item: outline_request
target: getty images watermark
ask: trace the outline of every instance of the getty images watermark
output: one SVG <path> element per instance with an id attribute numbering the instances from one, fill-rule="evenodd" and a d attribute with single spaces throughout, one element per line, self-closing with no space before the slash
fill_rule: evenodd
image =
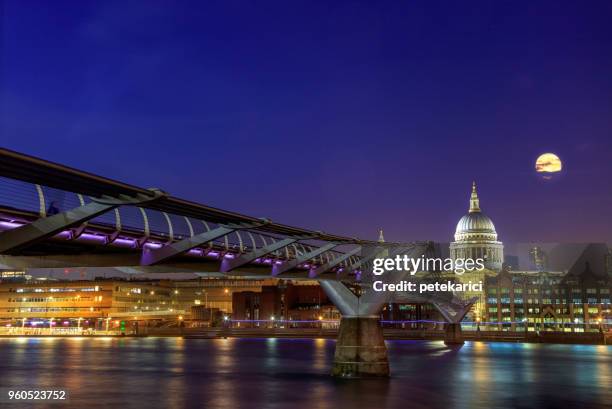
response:
<path id="1" fill-rule="evenodd" d="M 459 258 L 455 259 L 447 258 L 427 258 L 424 256 L 417 258 L 411 258 L 406 255 L 402 256 L 399 255 L 394 258 L 375 258 L 373 264 L 373 274 L 379 276 L 387 272 L 396 271 L 400 272 L 404 271 L 413 276 L 420 271 L 435 271 L 452 272 L 458 275 L 462 275 L 467 272 L 473 272 L 482 271 L 485 267 L 485 258 L 479 258 L 475 259 L 469 258 Z M 467 291 L 474 292 L 482 291 L 482 280 L 475 283 L 471 281 L 465 282 L 455 282 L 450 280 L 442 283 L 438 282 L 428 283 L 422 282 L 418 283 L 404 280 L 397 283 L 385 283 L 381 280 L 373 282 L 373 289 L 378 292 L 383 291 L 413 292 L 418 291 L 419 293 L 435 291 L 442 291 L 463 292 Z"/>

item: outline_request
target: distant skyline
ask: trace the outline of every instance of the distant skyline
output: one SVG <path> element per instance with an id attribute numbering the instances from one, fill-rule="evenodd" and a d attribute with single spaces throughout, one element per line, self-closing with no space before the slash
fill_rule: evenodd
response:
<path id="1" fill-rule="evenodd" d="M 388 241 L 422 240 L 451 241 L 458 219 L 468 211 L 471 182 L 476 180 L 482 210 L 493 219 L 502 242 L 612 242 L 612 2 L 506 2 L 438 3 L 266 2 L 174 3 L 148 2 L 61 3 L 4 1 L 0 7 L 0 141 L 5 147 L 141 186 L 159 187 L 174 195 L 218 207 L 304 227 L 375 240 L 381 226 Z M 548 181 L 536 176 L 535 159 L 544 152 L 556 153 L 563 161 L 563 173 Z"/>

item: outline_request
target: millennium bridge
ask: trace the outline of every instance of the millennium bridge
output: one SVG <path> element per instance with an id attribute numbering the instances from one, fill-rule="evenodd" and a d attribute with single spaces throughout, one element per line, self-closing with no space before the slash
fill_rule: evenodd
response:
<path id="1" fill-rule="evenodd" d="M 380 312 L 384 304 L 392 302 L 430 302 L 445 319 L 445 342 L 449 345 L 463 343 L 460 323 L 475 300 L 464 300 L 451 293 L 397 293 L 372 291 L 372 263 L 375 258 L 401 256 L 416 257 L 437 255 L 437 244 L 430 242 L 401 243 L 370 241 L 276 223 L 269 219 L 252 217 L 175 197 L 162 190 L 139 187 L 6 149 L 0 149 L 0 270 L 53 271 L 71 268 L 130 274 L 165 273 L 191 273 L 205 277 L 225 277 L 251 279 L 272 278 L 295 280 L 317 280 L 329 298 L 341 313 L 340 328 L 336 345 L 332 375 L 346 377 L 389 375 L 389 365 L 380 320 Z M 407 271 L 385 273 L 385 283 L 398 283 L 410 277 Z M 436 272 L 423 272 L 418 275 L 423 280 L 436 278 Z"/>

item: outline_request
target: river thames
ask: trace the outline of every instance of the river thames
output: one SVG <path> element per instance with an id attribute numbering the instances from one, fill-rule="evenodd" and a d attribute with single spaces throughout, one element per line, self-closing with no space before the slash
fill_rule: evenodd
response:
<path id="1" fill-rule="evenodd" d="M 186 340 L 179 338 L 48 338 L 0 339 L 0 387 L 19 389 L 64 388 L 68 390 L 69 400 L 59 403 L 37 404 L 1 403 L 1 407 L 150 408 L 330 408 L 525 408 L 612 407 L 612 346 L 595 346 L 470 342 L 458 349 L 448 349 L 441 341 L 387 341 L 392 375 L 389 379 L 340 380 L 329 376 L 335 343 L 332 339 L 236 339 Z"/>

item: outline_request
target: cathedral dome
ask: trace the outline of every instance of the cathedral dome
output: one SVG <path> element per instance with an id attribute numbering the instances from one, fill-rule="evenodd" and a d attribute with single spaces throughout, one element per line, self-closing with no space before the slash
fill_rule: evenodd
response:
<path id="1" fill-rule="evenodd" d="M 491 219 L 480 211 L 479 200 L 476 189 L 475 182 L 472 187 L 472 191 L 470 201 L 470 206 L 469 213 L 461 218 L 456 226 L 455 237 L 455 241 L 476 240 L 488 240 L 497 241 L 497 233 L 494 225 Z"/>
<path id="2" fill-rule="evenodd" d="M 490 218 L 483 213 L 479 212 L 480 213 L 471 213 L 464 216 L 460 219 L 457 225 L 455 234 L 476 233 L 483 233 L 496 234 L 495 228 L 493 223 Z"/>

